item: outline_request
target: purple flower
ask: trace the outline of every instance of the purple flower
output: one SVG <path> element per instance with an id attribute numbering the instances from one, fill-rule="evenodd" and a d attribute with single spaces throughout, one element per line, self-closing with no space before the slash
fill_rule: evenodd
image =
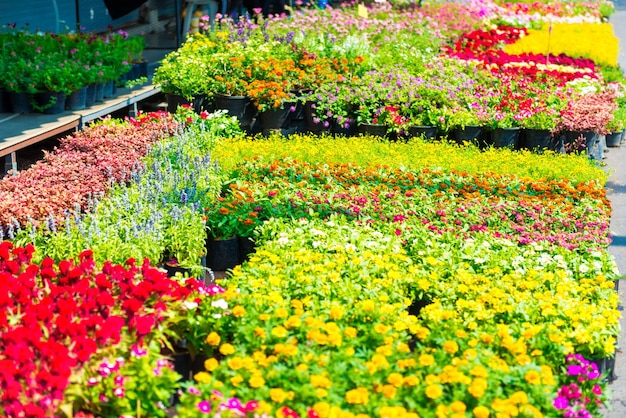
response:
<path id="1" fill-rule="evenodd" d="M 197 407 L 202 413 L 206 414 L 210 413 L 211 409 L 211 406 L 209 402 L 205 400 L 202 400 L 204 401 L 200 401 L 197 405 Z"/>

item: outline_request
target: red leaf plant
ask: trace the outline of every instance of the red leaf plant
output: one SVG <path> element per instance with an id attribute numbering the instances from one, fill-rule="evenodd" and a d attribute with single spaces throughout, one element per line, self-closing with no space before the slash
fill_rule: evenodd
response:
<path id="1" fill-rule="evenodd" d="M 175 121 L 166 111 L 139 115 L 138 119 L 132 119 L 120 124 L 103 123 L 83 130 L 61 140 L 60 146 L 29 168 L 0 180 L 0 228 L 17 223 L 24 226 L 29 220 L 38 225 L 51 216 L 62 222 L 65 210 L 88 210 L 91 198 L 104 194 L 112 182 L 121 183 L 128 180 L 133 168 L 146 153 L 149 146 L 175 128 Z"/>
<path id="2" fill-rule="evenodd" d="M 71 376 L 101 348 L 117 344 L 122 338 L 140 342 L 151 337 L 156 337 L 157 328 L 166 326 L 167 312 L 185 301 L 197 301 L 202 293 L 208 293 L 203 284 L 195 279 L 188 279 L 184 284 L 169 278 L 164 272 L 150 266 L 147 259 L 139 267 L 132 258 L 124 266 L 107 263 L 97 270 L 90 249 L 81 253 L 78 260 L 63 260 L 57 264 L 47 257 L 39 265 L 31 264 L 34 246 L 15 247 L 11 242 L 0 242 L 0 354 L 0 415 L 10 417 L 52 417 L 62 401 Z"/>

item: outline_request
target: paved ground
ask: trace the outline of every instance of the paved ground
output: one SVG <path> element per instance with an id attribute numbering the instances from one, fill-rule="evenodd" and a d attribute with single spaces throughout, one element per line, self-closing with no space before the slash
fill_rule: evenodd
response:
<path id="1" fill-rule="evenodd" d="M 611 231 L 614 237 L 612 244 L 609 248 L 609 252 L 614 256 L 621 275 L 626 275 L 626 144 L 618 148 L 610 148 L 605 160 L 606 168 L 610 174 L 609 182 L 607 186 L 608 195 L 612 205 Z M 618 343 L 618 350 L 616 358 L 616 371 L 617 379 L 609 386 L 613 393 L 612 409 L 605 413 L 605 418 L 626 418 L 626 319 L 623 310 L 620 321 L 622 333 Z M 619 10 L 609 19 L 613 26 L 615 34 L 620 41 L 620 48 L 618 60 L 621 67 L 626 69 L 626 10 Z M 620 286 L 619 293 L 622 306 L 626 306 L 626 280 L 620 280 Z"/>

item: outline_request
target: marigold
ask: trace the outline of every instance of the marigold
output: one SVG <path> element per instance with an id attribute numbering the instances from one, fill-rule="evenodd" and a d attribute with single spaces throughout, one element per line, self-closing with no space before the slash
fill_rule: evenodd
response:
<path id="1" fill-rule="evenodd" d="M 347 402 L 351 404 L 357 404 L 366 405 L 369 401 L 369 393 L 367 389 L 362 387 L 357 388 L 348 391 L 345 396 Z"/>
<path id="2" fill-rule="evenodd" d="M 265 385 L 265 381 L 262 376 L 258 375 L 254 375 L 249 379 L 248 383 L 250 387 L 255 388 L 259 388 Z"/>
<path id="3" fill-rule="evenodd" d="M 442 396 L 443 392 L 443 391 L 440 385 L 429 385 L 426 389 L 425 393 L 428 398 L 432 399 L 436 399 Z"/>
<path id="4" fill-rule="evenodd" d="M 202 371 L 195 374 L 194 377 L 195 380 L 200 383 L 210 383 L 212 379 L 210 374 L 206 372 L 202 372 Z"/>
<path id="5" fill-rule="evenodd" d="M 215 332 L 211 332 L 206 338 L 206 343 L 212 346 L 218 346 L 220 343 L 221 339 L 219 335 Z"/>
<path id="6" fill-rule="evenodd" d="M 233 345 L 226 343 L 225 343 L 221 345 L 219 349 L 219 352 L 224 355 L 229 355 L 234 353 L 235 351 L 235 349 Z"/>
<path id="7" fill-rule="evenodd" d="M 209 358 L 204 362 L 204 366 L 206 370 L 211 371 L 215 370 L 217 368 L 219 364 L 217 359 L 213 358 Z"/>

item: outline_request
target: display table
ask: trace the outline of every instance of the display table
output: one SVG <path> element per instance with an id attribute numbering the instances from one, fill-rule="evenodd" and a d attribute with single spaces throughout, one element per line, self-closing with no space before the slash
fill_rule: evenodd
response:
<path id="1" fill-rule="evenodd" d="M 8 113 L 0 113 L 0 157 L 5 157 L 5 172 L 10 169 L 17 170 L 16 152 L 22 149 L 67 131 L 80 130 L 87 123 L 121 109 L 132 107 L 133 112 L 137 115 L 137 103 L 160 93 L 160 88 L 149 85 L 141 87 L 136 87 L 132 89 L 120 88 L 116 97 L 106 99 L 85 109 L 77 111 L 67 111 L 60 114 L 24 113 L 20 114 Z"/>

